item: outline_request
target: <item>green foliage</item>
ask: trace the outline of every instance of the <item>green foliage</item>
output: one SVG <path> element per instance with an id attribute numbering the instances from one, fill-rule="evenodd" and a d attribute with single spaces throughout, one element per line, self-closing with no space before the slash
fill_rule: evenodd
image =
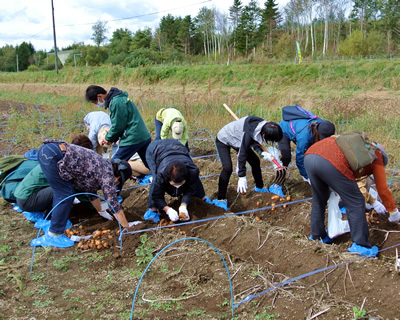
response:
<path id="1" fill-rule="evenodd" d="M 367 313 L 367 311 L 363 309 L 359 309 L 358 307 L 354 306 L 353 305 L 354 319 L 360 319 L 364 317 Z"/>
<path id="2" fill-rule="evenodd" d="M 92 39 L 93 40 L 97 47 L 99 47 L 102 43 L 106 41 L 107 37 L 106 34 L 108 30 L 107 23 L 107 22 L 100 20 L 98 20 L 92 27 L 93 32 L 91 40 Z"/>
<path id="3" fill-rule="evenodd" d="M 32 57 L 35 51 L 35 50 L 32 44 L 30 42 L 29 44 L 24 41 L 22 44 L 16 47 L 16 52 L 18 56 L 18 66 L 20 71 L 22 71 L 28 69 L 28 67 L 33 61 L 33 57 Z"/>
<path id="4" fill-rule="evenodd" d="M 40 68 L 36 65 L 33 64 L 29 66 L 27 70 L 29 72 L 35 72 L 40 70 Z"/>
<path id="5" fill-rule="evenodd" d="M 108 49 L 103 47 L 88 46 L 82 49 L 82 58 L 86 61 L 87 65 L 92 66 L 98 66 L 102 64 L 107 60 L 108 56 Z"/>
<path id="6" fill-rule="evenodd" d="M 154 244 L 153 242 L 149 240 L 147 234 L 142 234 L 140 237 L 141 245 L 139 245 L 135 252 L 137 259 L 137 265 L 139 266 L 143 264 L 146 264 L 151 261 L 152 257 L 153 259 Z"/>

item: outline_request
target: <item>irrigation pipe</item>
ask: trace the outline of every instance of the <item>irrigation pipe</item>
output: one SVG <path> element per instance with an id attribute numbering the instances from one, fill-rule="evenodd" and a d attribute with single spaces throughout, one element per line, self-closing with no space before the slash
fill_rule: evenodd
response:
<path id="1" fill-rule="evenodd" d="M 390 190 L 392 182 L 393 177 L 395 172 L 400 165 L 400 162 L 395 168 L 392 173 L 390 180 L 389 186 L 389 190 Z"/>
<path id="2" fill-rule="evenodd" d="M 177 240 L 171 243 L 166 246 L 159 252 L 156 255 L 149 263 L 142 274 L 142 275 L 137 285 L 132 304 L 131 312 L 131 316 L 130 319 L 134 319 L 132 318 L 133 316 L 134 306 L 138 291 L 143 278 L 149 268 L 156 258 L 165 250 L 174 244 L 179 242 L 182 241 L 191 240 L 200 241 L 204 242 L 209 245 L 217 252 L 224 264 L 228 277 L 230 287 L 231 299 L 231 305 L 232 317 L 234 317 L 233 290 L 230 274 L 226 262 L 223 257 L 219 250 L 213 245 L 209 242 L 203 239 L 194 237 L 187 237 L 189 238 L 185 238 Z"/>
<path id="3" fill-rule="evenodd" d="M 78 124 L 74 125 L 67 130 L 64 134 L 64 135 L 61 136 L 61 140 L 64 140 L 65 136 L 67 135 L 69 131 L 76 127 L 87 127 L 83 124 Z"/>
<path id="4" fill-rule="evenodd" d="M 214 137 L 208 129 L 204 128 L 200 128 L 195 132 L 203 131 L 207 132 L 210 136 L 210 137 L 212 140 L 217 153 L 217 158 L 219 162 L 220 160 L 218 150 L 216 145 L 216 141 L 215 141 Z"/>
<path id="5" fill-rule="evenodd" d="M 13 143 L 17 136 L 25 132 L 30 131 L 38 132 L 45 136 L 49 139 L 50 139 L 50 137 L 43 133 L 41 130 L 37 129 L 28 129 L 21 131 L 14 136 L 14 137 L 11 141 L 9 146 L 7 155 L 9 155 L 11 150 L 12 143 Z"/>
<path id="6" fill-rule="evenodd" d="M 101 199 L 104 200 L 113 211 L 116 219 L 118 223 L 120 233 L 122 233 L 122 228 L 115 210 L 113 206 L 104 198 L 96 194 L 90 193 L 76 193 L 65 198 L 58 202 L 50 211 L 46 216 L 44 220 L 48 220 L 47 219 L 56 207 L 66 200 L 72 197 L 74 197 L 78 195 L 92 195 Z M 33 269 L 34 256 L 36 247 L 33 247 L 32 257 L 31 260 L 30 273 L 32 273 Z M 119 237 L 120 245 L 120 250 L 122 250 L 122 237 Z M 36 240 L 39 236 L 42 229 L 43 228 L 39 228 L 36 238 Z"/>
<path id="7" fill-rule="evenodd" d="M 341 124 L 338 130 L 338 134 L 340 134 L 342 126 L 346 123 L 348 122 L 354 124 L 354 122 L 350 120 L 344 120 Z"/>
<path id="8" fill-rule="evenodd" d="M 230 217 L 233 216 L 241 215 L 249 213 L 257 212 L 266 210 L 271 209 L 274 207 L 280 207 L 284 205 L 289 205 L 297 203 L 299 203 L 307 201 L 312 200 L 312 197 L 308 198 L 292 201 L 290 202 L 280 203 L 274 206 L 270 206 L 259 208 L 244 211 L 233 213 L 225 214 L 227 215 L 213 217 L 197 220 L 178 223 L 180 224 L 165 226 L 159 226 L 151 228 L 132 231 L 127 231 L 126 227 L 122 231 L 120 236 L 122 239 L 122 235 L 139 233 L 156 230 L 167 228 L 176 227 L 185 225 L 201 223 L 209 221 L 217 220 Z M 126 231 L 128 232 L 123 232 Z"/>
<path id="9" fill-rule="evenodd" d="M 291 283 L 315 274 L 335 268 L 342 265 L 351 263 L 366 257 L 363 257 L 359 256 L 357 258 L 327 267 L 315 270 L 298 276 L 285 281 L 262 292 L 256 295 L 250 295 L 248 296 L 244 299 L 234 305 L 234 309 L 235 308 L 239 306 L 243 303 L 248 302 L 267 293 Z M 387 250 L 391 249 L 395 247 L 400 246 L 400 243 L 397 244 L 392 246 L 378 251 L 378 253 Z"/>

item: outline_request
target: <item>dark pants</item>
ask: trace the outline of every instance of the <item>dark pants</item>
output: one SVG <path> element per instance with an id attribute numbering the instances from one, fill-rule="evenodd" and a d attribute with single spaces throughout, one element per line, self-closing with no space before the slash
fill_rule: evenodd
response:
<path id="1" fill-rule="evenodd" d="M 138 153 L 144 165 L 148 168 L 149 168 L 146 160 L 146 151 L 151 141 L 151 138 L 148 139 L 140 143 L 128 146 L 119 146 L 118 150 L 117 151 L 112 158 L 113 159 L 119 159 L 128 161 L 135 153 Z"/>
<path id="2" fill-rule="evenodd" d="M 155 120 L 155 127 L 156 135 L 155 140 L 157 140 L 161 139 L 160 133 L 161 135 L 161 130 L 163 123 L 160 121 L 156 119 Z"/>
<path id="3" fill-rule="evenodd" d="M 281 159 L 283 166 L 287 167 L 290 163 L 291 159 L 291 149 L 290 145 L 291 141 L 287 136 L 283 135 L 282 139 L 278 142 L 278 146 L 281 154 Z"/>
<path id="4" fill-rule="evenodd" d="M 24 199 L 17 198 L 16 200 L 17 204 L 22 210 L 30 212 L 42 212 L 51 210 L 53 201 L 53 190 L 49 186 L 31 194 L 28 198 Z"/>
<path id="5" fill-rule="evenodd" d="M 155 120 L 155 125 L 156 135 L 155 140 L 160 140 L 161 138 L 161 129 L 163 125 L 164 124 L 160 121 L 156 119 Z M 185 146 L 190 153 L 190 150 L 188 142 L 186 142 Z"/>
<path id="6" fill-rule="evenodd" d="M 305 167 L 310 179 L 312 191 L 311 232 L 313 239 L 325 238 L 326 232 L 324 223 L 325 217 L 325 211 L 330 193 L 329 187 L 340 196 L 347 211 L 347 217 L 349 222 L 351 238 L 354 243 L 370 249 L 371 245 L 368 240 L 369 236 L 369 232 L 365 214 L 365 200 L 357 185 L 356 181 L 349 180 L 332 165 L 329 161 L 318 155 L 310 154 L 305 156 Z"/>
<path id="7" fill-rule="evenodd" d="M 230 151 L 231 147 L 223 143 L 216 139 L 216 144 L 222 166 L 222 170 L 219 178 L 218 195 L 218 200 L 226 199 L 226 195 L 230 177 L 233 171 L 232 165 L 232 161 Z M 250 164 L 255 182 L 257 188 L 263 188 L 263 183 L 261 169 L 260 164 L 260 160 L 253 150 L 251 150 L 248 153 L 247 162 Z M 237 152 L 239 150 L 233 149 Z"/>
<path id="8" fill-rule="evenodd" d="M 63 233 L 68 219 L 74 198 L 73 196 L 62 202 L 65 198 L 75 193 L 74 187 L 72 182 L 63 180 L 59 174 L 57 163 L 64 157 L 65 153 L 61 151 L 60 146 L 59 148 L 60 143 L 48 143 L 41 146 L 38 152 L 38 160 L 42 170 L 53 192 L 53 208 L 50 229 L 51 232 L 59 234 Z M 61 202 L 56 208 L 55 206 L 60 202 Z"/>

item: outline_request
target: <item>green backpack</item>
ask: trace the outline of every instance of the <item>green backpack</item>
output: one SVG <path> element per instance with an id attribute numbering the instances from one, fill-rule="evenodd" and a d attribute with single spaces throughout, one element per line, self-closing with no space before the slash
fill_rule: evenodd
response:
<path id="1" fill-rule="evenodd" d="M 18 185 L 32 169 L 38 165 L 38 161 L 30 160 L 25 160 L 15 168 L 9 172 L 7 176 L 1 181 L 0 188 L 0 193 L 4 200 L 15 203 L 16 199 L 14 193 Z"/>
<path id="2" fill-rule="evenodd" d="M 350 167 L 353 171 L 360 171 L 366 166 L 370 164 L 377 158 L 375 152 L 377 149 L 376 144 L 368 139 L 365 132 L 354 131 L 350 131 L 340 135 L 337 135 L 335 140 L 345 157 L 349 163 Z"/>

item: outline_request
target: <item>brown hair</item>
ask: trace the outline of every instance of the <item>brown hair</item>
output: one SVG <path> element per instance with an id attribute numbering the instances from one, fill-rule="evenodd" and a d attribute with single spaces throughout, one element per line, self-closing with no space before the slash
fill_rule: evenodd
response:
<path id="1" fill-rule="evenodd" d="M 80 135 L 77 135 L 72 139 L 71 144 L 77 145 L 88 149 L 93 150 L 94 148 L 92 143 L 88 136 L 87 136 L 83 134 L 78 134 Z"/>
<path id="2" fill-rule="evenodd" d="M 320 141 L 320 135 L 317 129 L 319 124 L 319 122 L 315 121 L 316 122 L 312 122 L 309 126 L 310 129 L 312 134 L 313 143 Z"/>

